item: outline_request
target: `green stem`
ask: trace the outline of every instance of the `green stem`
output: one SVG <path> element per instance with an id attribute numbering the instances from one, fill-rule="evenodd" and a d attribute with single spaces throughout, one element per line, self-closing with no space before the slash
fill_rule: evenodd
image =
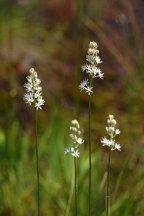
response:
<path id="1" fill-rule="evenodd" d="M 36 165 L 37 179 L 37 204 L 38 212 L 38 216 L 40 216 L 40 203 L 39 188 L 39 161 L 38 148 L 38 144 L 37 129 L 37 112 L 35 108 L 35 143 L 36 157 Z"/>
<path id="2" fill-rule="evenodd" d="M 89 216 L 91 215 L 91 95 L 89 95 L 89 103 L 88 101 L 89 107 Z M 90 83 L 90 87 L 91 89 L 93 79 L 92 77 Z"/>
<path id="3" fill-rule="evenodd" d="M 77 216 L 77 161 L 75 157 L 74 158 L 74 180 L 75 184 L 74 182 L 75 186 L 75 216 Z"/>
<path id="4" fill-rule="evenodd" d="M 65 216 L 69 216 L 70 208 L 73 196 L 74 188 L 74 170 L 73 170 L 73 174 L 72 179 L 70 191 L 68 202 L 66 210 L 66 212 Z M 72 168 L 74 169 L 76 168 Z"/>
<path id="5" fill-rule="evenodd" d="M 91 95 L 89 95 L 89 216 L 91 215 Z"/>
<path id="6" fill-rule="evenodd" d="M 110 174 L 110 167 L 111 153 L 111 148 L 109 148 L 108 164 L 107 167 L 107 181 L 106 196 L 106 216 L 110 216 L 110 201 L 109 188 Z"/>

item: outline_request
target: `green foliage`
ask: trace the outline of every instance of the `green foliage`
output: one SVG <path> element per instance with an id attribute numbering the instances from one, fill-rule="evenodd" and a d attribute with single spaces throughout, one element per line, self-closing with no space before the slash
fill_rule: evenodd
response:
<path id="1" fill-rule="evenodd" d="M 19 123 L 14 120 L 5 133 L 1 128 L 0 130 L 0 155 L 1 161 L 0 165 L 1 169 L 0 178 L 0 204 L 1 202 L 0 214 L 3 215 L 7 214 L 16 216 L 36 213 L 35 188 L 36 190 L 35 152 L 33 130 L 28 135 L 27 131 L 21 129 Z M 48 125 L 45 125 L 45 129 L 39 127 L 39 149 L 40 171 L 40 194 L 43 214 L 52 215 L 57 215 L 61 216 L 66 215 L 72 216 L 74 208 L 73 197 L 71 192 L 73 187 L 73 158 L 69 155 L 64 155 L 64 148 L 70 144 L 69 133 L 69 117 L 65 118 L 56 110 L 53 110 Z M 142 208 L 144 197 L 142 192 L 144 177 L 140 169 L 137 174 L 132 174 L 133 170 L 129 171 L 127 165 L 129 161 L 121 161 L 120 165 L 116 165 L 117 158 L 113 158 L 111 168 L 111 215 L 121 216 L 122 215 L 127 216 L 132 215 L 139 216 L 143 216 Z M 92 197 L 93 215 L 105 215 L 105 172 L 107 161 L 107 153 L 103 153 L 97 149 L 98 144 L 97 142 L 95 151 L 92 155 Z M 88 191 L 88 164 L 87 143 L 84 144 L 79 161 L 78 174 L 78 197 L 79 215 L 87 215 Z M 68 206 L 69 195 L 71 198 Z"/>

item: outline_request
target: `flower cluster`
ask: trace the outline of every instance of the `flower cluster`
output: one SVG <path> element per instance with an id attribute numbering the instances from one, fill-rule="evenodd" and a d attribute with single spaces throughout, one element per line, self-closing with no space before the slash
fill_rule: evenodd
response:
<path id="1" fill-rule="evenodd" d="M 42 87 L 40 86 L 41 80 L 38 78 L 37 73 L 34 69 L 35 68 L 32 68 L 29 70 L 30 74 L 31 75 L 27 76 L 27 82 L 24 86 L 26 90 L 27 93 L 24 95 L 24 99 L 30 106 L 33 102 L 34 103 L 34 107 L 38 110 L 39 109 L 41 109 L 45 102 L 41 94 L 42 94 Z"/>
<path id="2" fill-rule="evenodd" d="M 113 115 L 109 115 L 109 117 L 107 121 L 108 125 L 108 127 L 106 127 L 106 130 L 109 136 L 109 139 L 105 137 L 104 136 L 101 140 L 101 142 L 103 146 L 107 146 L 110 147 L 111 151 L 116 150 L 122 151 L 121 150 L 121 145 L 117 143 L 116 142 L 114 139 L 119 133 L 120 135 L 120 130 L 116 128 L 116 124 L 117 124 L 116 120 L 115 120 Z"/>
<path id="3" fill-rule="evenodd" d="M 86 59 L 88 63 L 82 66 L 82 71 L 84 71 L 90 76 L 91 80 L 94 78 L 100 77 L 99 78 L 103 79 L 104 75 L 105 74 L 101 72 L 100 68 L 98 68 L 98 64 L 102 63 L 102 62 L 99 56 L 98 57 L 99 51 L 97 48 L 97 43 L 95 42 L 90 42 L 88 52 L 86 58 Z M 84 80 L 84 82 L 83 80 L 79 86 L 80 91 L 85 90 L 88 95 L 89 95 L 94 92 L 92 90 L 93 87 L 91 85 L 91 81 L 89 82 L 88 80 Z"/>
<path id="4" fill-rule="evenodd" d="M 84 143 L 84 141 L 81 137 L 81 133 L 80 126 L 77 120 L 73 120 L 71 121 L 70 132 L 70 139 L 71 137 L 73 144 L 74 142 L 74 146 L 70 147 L 65 149 L 64 153 L 66 154 L 68 153 L 72 153 L 70 154 L 74 157 L 78 157 L 80 156 L 79 147 L 80 145 Z"/>

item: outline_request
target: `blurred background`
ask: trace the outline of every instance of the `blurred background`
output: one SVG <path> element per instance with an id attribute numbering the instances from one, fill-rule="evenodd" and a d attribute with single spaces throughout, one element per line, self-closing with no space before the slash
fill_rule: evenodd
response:
<path id="1" fill-rule="evenodd" d="M 104 80 L 96 79 L 94 83 L 94 92 L 92 102 L 92 184 L 93 190 L 92 205 L 93 216 L 105 215 L 105 187 L 106 177 L 105 173 L 107 162 L 107 149 L 101 146 L 99 139 L 105 135 L 106 121 L 108 114 L 114 114 L 121 132 L 118 142 L 122 145 L 122 152 L 113 152 L 111 166 L 111 182 L 110 186 L 111 196 L 111 216 L 144 216 L 144 210 L 144 109 L 144 96 L 143 92 L 144 86 L 144 29 L 143 25 L 144 15 L 144 2 L 140 0 L 103 0 L 99 1 L 91 0 L 15 0 L 0 0 L 0 102 L 0 216 L 13 216 L 36 215 L 36 178 L 34 134 L 34 120 L 32 108 L 23 101 L 24 85 L 30 68 L 34 67 L 42 81 L 43 95 L 46 102 L 44 107 L 38 114 L 40 176 L 41 215 L 54 216 L 74 216 L 73 187 L 73 161 L 71 157 L 64 155 L 64 148 L 70 144 L 69 131 L 70 120 L 77 118 L 82 126 L 85 143 L 82 148 L 79 161 L 78 180 L 79 189 L 78 196 L 79 215 L 88 216 L 88 150 L 87 146 L 88 128 L 88 96 L 84 93 L 79 91 L 78 86 L 84 75 L 81 71 L 81 66 L 86 62 L 85 58 L 90 41 L 97 41 L 100 52 L 100 56 L 103 62 L 101 69 L 105 73 Z"/>

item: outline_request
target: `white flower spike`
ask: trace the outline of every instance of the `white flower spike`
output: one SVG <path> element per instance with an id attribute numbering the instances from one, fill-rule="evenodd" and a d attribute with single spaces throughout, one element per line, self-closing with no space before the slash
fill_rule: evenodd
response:
<path id="1" fill-rule="evenodd" d="M 25 88 L 27 93 L 24 95 L 24 99 L 30 106 L 33 103 L 36 110 L 41 109 L 45 102 L 41 94 L 42 94 L 42 87 L 40 85 L 41 81 L 38 77 L 37 72 L 33 69 L 35 68 L 32 68 L 29 70 L 30 74 L 31 75 L 27 76 L 27 83 L 25 84 L 24 85 Z"/>
<path id="2" fill-rule="evenodd" d="M 69 135 L 74 145 L 70 148 L 71 147 L 66 148 L 64 152 L 65 154 L 69 153 L 74 157 L 80 157 L 80 154 L 79 149 L 80 145 L 84 143 L 84 141 L 81 137 L 80 135 L 81 135 L 80 125 L 79 124 L 77 120 L 72 120 L 71 122 L 70 131 L 70 135 Z"/>
<path id="3" fill-rule="evenodd" d="M 102 146 L 107 146 L 112 150 L 110 151 L 116 150 L 121 151 L 121 145 L 117 143 L 116 142 L 114 139 L 119 133 L 120 135 L 120 130 L 116 128 L 116 124 L 117 124 L 116 120 L 115 120 L 113 115 L 109 115 L 109 117 L 107 121 L 108 125 L 108 127 L 106 127 L 106 130 L 109 136 L 109 139 L 105 137 L 104 137 L 100 140 L 102 144 Z"/>
<path id="4" fill-rule="evenodd" d="M 99 51 L 97 47 L 97 43 L 95 42 L 90 42 L 88 52 L 86 56 L 86 59 L 88 63 L 82 66 L 82 71 L 84 71 L 89 75 L 90 79 L 91 80 L 98 77 L 98 78 L 103 79 L 104 75 L 98 66 L 98 65 L 102 63 L 102 62 L 99 56 L 98 57 Z M 89 96 L 92 92 L 93 94 L 91 83 L 88 79 L 83 81 L 82 81 L 80 85 L 79 86 L 80 91 L 84 90 Z"/>

